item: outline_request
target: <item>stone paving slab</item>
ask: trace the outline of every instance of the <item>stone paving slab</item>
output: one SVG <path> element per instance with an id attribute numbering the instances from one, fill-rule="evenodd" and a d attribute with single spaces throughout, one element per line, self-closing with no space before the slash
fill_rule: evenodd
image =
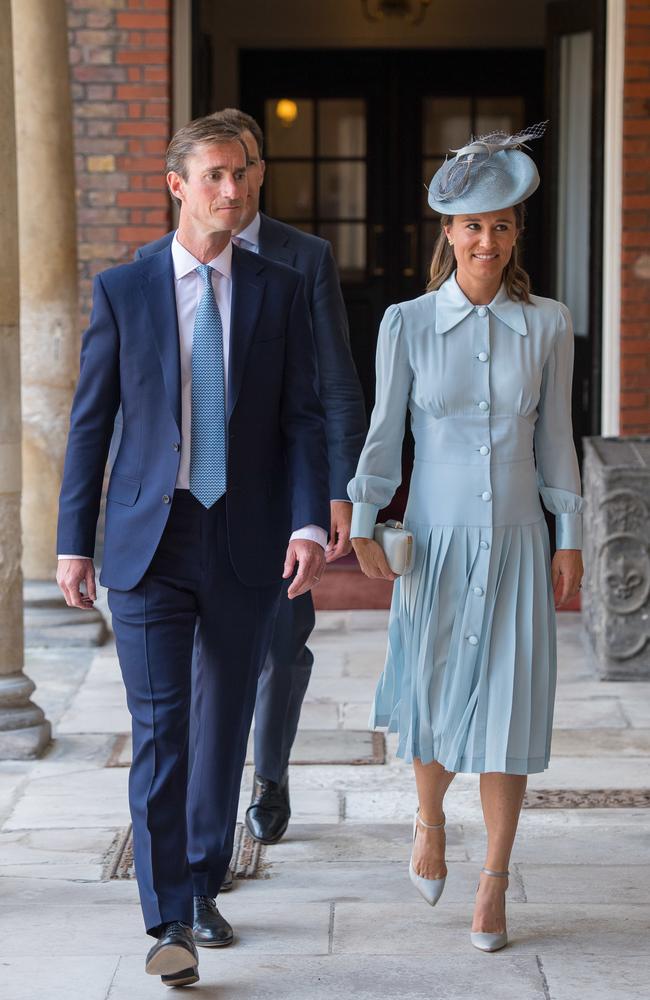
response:
<path id="1" fill-rule="evenodd" d="M 551 948 L 554 954 L 600 954 L 637 955 L 647 950 L 650 922 L 647 907 L 618 903 L 603 905 L 564 905 L 560 912 L 554 903 L 542 904 L 519 903 L 508 900 L 509 951 L 513 957 L 522 952 L 541 954 Z M 343 902 L 336 904 L 333 944 L 334 953 L 359 954 L 386 954 L 387 949 L 398 955 L 446 955 L 463 953 L 463 946 L 470 950 L 469 935 L 473 909 L 471 899 L 465 906 L 441 900 L 434 909 L 421 900 L 420 917 L 415 916 L 411 903 L 376 904 L 369 902 Z M 390 942 L 382 935 L 368 934 L 370 926 L 390 928 Z"/>
<path id="2" fill-rule="evenodd" d="M 477 984 L 480 980 L 482 996 L 504 1000 L 544 1000 L 545 994 L 536 959 L 526 956 L 517 958 L 501 955 L 498 962 L 490 961 L 493 957 L 476 953 L 463 958 L 462 964 L 456 957 L 421 956 L 416 963 L 391 955 L 379 957 L 328 955 L 323 957 L 274 955 L 252 963 L 233 947 L 215 954 L 200 953 L 201 983 L 191 989 L 192 995 L 217 1000 L 267 1000 L 271 997 L 287 1000 L 444 1000 L 477 1000 Z M 159 982 L 142 974 L 142 963 L 130 957 L 121 959 L 107 1000 L 160 1000 L 161 988 Z"/>
<path id="3" fill-rule="evenodd" d="M 101 879 L 103 859 L 115 836 L 115 829 L 44 829 L 0 833 L 0 876 L 29 877 L 46 880 L 70 879 L 92 881 Z"/>
<path id="4" fill-rule="evenodd" d="M 609 1000 L 647 1000 L 649 971 L 648 948 L 638 954 L 621 955 L 614 951 L 607 953 L 590 953 L 586 962 L 583 956 L 566 954 L 559 955 L 547 950 L 542 957 L 542 967 L 547 981 L 549 1000 L 584 1000 L 588 998 L 605 997 Z"/>
<path id="5" fill-rule="evenodd" d="M 18 957 L 3 948 L 0 952 L 0 974 L 2 978 L 2 993 L 4 1000 L 99 1000 L 106 1000 L 119 960 L 116 956 L 99 956 L 77 955 L 49 956 L 44 962 L 41 955 L 33 949 L 30 955 Z M 159 998 L 161 988 L 158 982 L 158 992 Z M 125 992 L 124 1000 L 129 997 Z"/>
<path id="6" fill-rule="evenodd" d="M 647 759 L 650 755 L 650 728 L 622 728 L 568 729 L 556 729 L 553 734 L 553 752 L 559 756 L 580 757 L 609 756 L 618 758 L 641 757 Z M 650 787 L 650 772 L 646 783 Z"/>
<path id="7" fill-rule="evenodd" d="M 594 868 L 588 864 L 550 864 L 516 863 L 514 867 L 524 887 L 527 903 L 547 903 L 550 899 L 559 906 L 568 903 L 580 904 L 585 903 L 601 904 L 605 901 L 623 901 L 630 904 L 647 905 L 650 892 L 650 864 L 599 864 L 597 871 L 597 879 L 593 877 Z M 509 889 L 508 898 L 512 895 Z"/>
<path id="8" fill-rule="evenodd" d="M 128 782 L 128 770 L 91 768 L 59 773 L 52 767 L 49 775 L 31 780 L 3 828 L 7 831 L 24 829 L 59 828 L 77 829 L 81 827 L 91 828 L 126 825 L 129 821 L 127 786 Z"/>
<path id="9" fill-rule="evenodd" d="M 328 825 L 303 825 L 291 823 L 287 833 L 281 842 L 267 849 L 266 858 L 270 863 L 283 862 L 351 862 L 360 861 L 405 862 L 410 855 L 411 827 L 400 824 L 381 824 L 367 825 L 342 823 L 336 826 Z M 462 830 L 453 824 L 447 826 L 447 859 L 452 860 L 467 860 Z"/>

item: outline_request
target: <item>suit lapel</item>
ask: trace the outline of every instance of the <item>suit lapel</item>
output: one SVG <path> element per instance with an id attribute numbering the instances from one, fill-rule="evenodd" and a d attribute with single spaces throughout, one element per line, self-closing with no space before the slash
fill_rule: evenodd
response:
<path id="1" fill-rule="evenodd" d="M 295 268 L 296 252 L 291 248 L 288 234 L 274 221 L 260 212 L 260 228 L 259 239 L 260 253 L 268 258 L 282 262 Z"/>
<path id="2" fill-rule="evenodd" d="M 241 386 L 247 355 L 254 333 L 262 302 L 265 285 L 265 280 L 261 273 L 264 267 L 263 261 L 256 255 L 233 246 L 232 269 L 232 296 L 228 388 L 228 420 L 236 404 Z"/>
<path id="3" fill-rule="evenodd" d="M 181 425 L 180 350 L 173 268 L 171 249 L 167 248 L 145 259 L 141 286 L 151 321 L 151 329 L 161 365 L 167 399 L 180 433 Z"/>

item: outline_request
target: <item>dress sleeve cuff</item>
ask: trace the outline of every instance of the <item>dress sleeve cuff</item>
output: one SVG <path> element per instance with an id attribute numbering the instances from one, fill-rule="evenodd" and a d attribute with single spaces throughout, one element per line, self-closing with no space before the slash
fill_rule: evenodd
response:
<path id="1" fill-rule="evenodd" d="M 556 515 L 556 549 L 582 549 L 582 513 L 561 513 Z"/>
<path id="2" fill-rule="evenodd" d="M 353 504 L 353 508 L 350 537 L 352 538 L 357 537 L 372 538 L 377 515 L 380 508 L 376 505 L 368 503 L 359 502 Z"/>

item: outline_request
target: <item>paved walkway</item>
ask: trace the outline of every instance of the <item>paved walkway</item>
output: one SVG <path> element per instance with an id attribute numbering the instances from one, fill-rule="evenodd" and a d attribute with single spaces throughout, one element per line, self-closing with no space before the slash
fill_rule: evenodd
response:
<path id="1" fill-rule="evenodd" d="M 482 955 L 468 945 L 473 896 L 485 845 L 475 776 L 458 776 L 447 799 L 449 877 L 442 902 L 432 911 L 416 894 L 407 877 L 411 819 L 416 800 L 409 768 L 394 759 L 390 739 L 386 765 L 295 766 L 292 772 L 294 818 L 284 842 L 267 850 L 265 878 L 240 884 L 222 900 L 222 910 L 235 926 L 237 943 L 225 951 L 201 951 L 201 982 L 188 993 L 213 1000 L 388 1000 L 496 998 L 500 1000 L 635 1000 L 649 995 L 650 809 L 526 809 L 514 853 L 508 907 L 511 946 L 497 955 Z M 29 650 L 27 670 L 38 683 L 38 700 L 54 724 L 56 741 L 48 757 L 36 763 L 0 763 L 0 994 L 4 1000 L 141 1000 L 168 995 L 158 980 L 142 973 L 146 947 L 134 882 L 102 882 L 102 861 L 118 830 L 128 824 L 126 768 L 105 766 L 128 722 L 114 648 L 110 644 L 92 655 L 83 650 Z M 649 788 L 650 684 L 600 683 L 594 677 L 577 614 L 560 617 L 561 663 L 553 762 L 549 771 L 530 780 L 531 789 Z M 303 729 L 364 730 L 369 702 L 383 660 L 385 612 L 322 612 L 313 643 L 317 663 L 303 718 Z M 251 775 L 248 767 L 241 804 L 248 800 Z"/>

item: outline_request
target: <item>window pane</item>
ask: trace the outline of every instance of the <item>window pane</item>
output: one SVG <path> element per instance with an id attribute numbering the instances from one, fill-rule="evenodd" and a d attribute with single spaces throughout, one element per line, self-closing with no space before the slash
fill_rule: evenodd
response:
<path id="1" fill-rule="evenodd" d="M 313 156 L 313 119 L 314 109 L 312 100 L 301 100 L 290 98 L 284 98 L 279 100 L 266 100 L 265 105 L 265 119 L 266 151 L 268 155 L 274 157 L 297 156 Z"/>
<path id="2" fill-rule="evenodd" d="M 320 235 L 331 242 L 335 259 L 339 269 L 342 279 L 352 279 L 361 277 L 366 267 L 366 225 L 357 223 L 330 223 L 319 226 Z"/>
<path id="3" fill-rule="evenodd" d="M 364 163 L 351 162 L 321 164 L 319 171 L 319 215 L 323 218 L 364 218 L 366 210 L 366 167 Z"/>
<path id="4" fill-rule="evenodd" d="M 265 200 L 266 211 L 272 216 L 281 220 L 308 219 L 313 215 L 313 164 L 306 162 L 299 163 L 270 163 L 267 168 L 265 184 L 266 195 Z"/>
<path id="5" fill-rule="evenodd" d="M 423 164 L 422 191 L 423 203 L 423 212 L 429 216 L 433 213 L 428 204 L 428 188 L 432 178 L 443 162 L 444 158 L 436 158 L 434 159 L 424 159 Z"/>
<path id="6" fill-rule="evenodd" d="M 523 98 L 515 97 L 497 97 L 495 98 L 482 98 L 477 101 L 477 114 L 475 131 L 476 135 L 484 135 L 496 130 L 500 130 L 510 134 L 514 133 L 524 127 L 524 103 Z"/>
<path id="7" fill-rule="evenodd" d="M 346 99 L 344 100 L 323 100 L 319 102 L 318 110 L 319 122 L 319 136 L 318 153 L 323 156 L 360 157 L 366 155 L 366 133 L 365 102 L 361 100 Z"/>
<path id="8" fill-rule="evenodd" d="M 469 98 L 426 98 L 423 102 L 423 152 L 427 155 L 445 156 L 451 148 L 460 148 L 468 142 L 471 130 L 471 106 Z"/>

